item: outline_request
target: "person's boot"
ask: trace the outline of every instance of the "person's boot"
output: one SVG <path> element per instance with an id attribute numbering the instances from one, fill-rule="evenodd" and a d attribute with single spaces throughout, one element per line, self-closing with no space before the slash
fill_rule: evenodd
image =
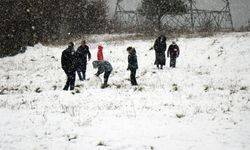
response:
<path id="1" fill-rule="evenodd" d="M 136 81 L 134 81 L 132 85 L 133 86 L 137 86 L 138 85 Z"/>
<path id="2" fill-rule="evenodd" d="M 70 86 L 70 89 L 71 91 L 74 90 L 74 86 Z"/>
<path id="3" fill-rule="evenodd" d="M 131 85 L 134 86 L 138 85 L 136 79 L 131 79 Z"/>
<path id="4" fill-rule="evenodd" d="M 139 85 L 138 84 L 136 80 L 135 81 L 135 86 Z"/>
<path id="5" fill-rule="evenodd" d="M 82 81 L 86 80 L 85 73 L 84 71 L 83 74 Z"/>
<path id="6" fill-rule="evenodd" d="M 82 72 L 81 71 L 77 71 L 78 76 L 80 81 L 83 81 L 82 76 Z"/>
<path id="7" fill-rule="evenodd" d="M 102 88 L 104 88 L 108 87 L 108 83 L 107 85 L 108 79 L 104 79 L 104 85 L 103 83 Z"/>
<path id="8" fill-rule="evenodd" d="M 63 89 L 65 91 L 67 91 L 69 87 L 68 85 L 65 85 Z"/>
<path id="9" fill-rule="evenodd" d="M 82 70 L 82 77 L 81 75 L 82 79 L 81 81 L 84 81 L 86 78 L 86 70 Z"/>

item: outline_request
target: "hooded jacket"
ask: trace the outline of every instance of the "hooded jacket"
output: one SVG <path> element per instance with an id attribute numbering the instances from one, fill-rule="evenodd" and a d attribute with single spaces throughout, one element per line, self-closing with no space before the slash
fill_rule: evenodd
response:
<path id="1" fill-rule="evenodd" d="M 166 62 L 165 53 L 167 47 L 166 42 L 166 37 L 164 35 L 160 35 L 162 36 L 159 36 L 156 40 L 154 44 L 154 47 L 156 56 L 155 63 L 153 64 L 158 65 L 165 65 Z"/>
<path id="2" fill-rule="evenodd" d="M 98 47 L 97 58 L 99 60 L 103 60 L 104 59 L 103 54 L 103 46 L 99 45 Z"/>
<path id="3" fill-rule="evenodd" d="M 75 56 L 75 52 L 73 46 L 69 46 L 67 49 L 62 52 L 61 60 L 61 64 L 62 68 L 65 72 L 72 72 L 76 71 L 77 63 L 76 57 Z"/>
<path id="4" fill-rule="evenodd" d="M 104 60 L 100 61 L 96 60 L 97 61 L 93 61 L 92 64 L 94 68 L 98 68 L 98 70 L 96 74 L 94 74 L 98 76 L 104 72 L 111 72 L 113 70 L 112 66 L 109 62 Z"/>
<path id="5" fill-rule="evenodd" d="M 164 35 L 160 35 L 162 36 L 159 36 L 156 40 L 154 44 L 154 48 L 157 53 L 165 53 L 167 47 L 166 46 L 166 37 Z"/>
<path id="6" fill-rule="evenodd" d="M 87 64 L 87 56 L 89 60 L 91 58 L 91 54 L 89 50 L 89 48 L 86 44 L 85 46 L 79 46 L 76 52 L 76 56 L 78 61 L 78 65 L 80 66 L 84 65 L 85 67 Z"/>
<path id="7" fill-rule="evenodd" d="M 138 69 L 138 64 L 137 60 L 136 51 L 133 47 L 129 52 L 128 59 L 128 68 L 126 69 L 130 70 L 134 69 Z"/>
<path id="8" fill-rule="evenodd" d="M 167 56 L 168 58 L 170 55 L 171 58 L 175 58 L 179 57 L 179 53 L 180 53 L 178 45 L 174 44 L 171 44 L 168 49 Z"/>

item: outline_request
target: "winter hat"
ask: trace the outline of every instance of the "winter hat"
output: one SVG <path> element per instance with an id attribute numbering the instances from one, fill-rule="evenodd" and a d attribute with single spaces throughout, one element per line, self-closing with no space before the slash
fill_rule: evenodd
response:
<path id="1" fill-rule="evenodd" d="M 133 48 L 132 47 L 128 47 L 127 50 L 128 52 L 132 50 Z"/>
<path id="2" fill-rule="evenodd" d="M 166 39 L 165 35 L 161 34 L 163 35 L 160 35 L 159 39 L 161 40 L 159 41 L 165 42 L 166 40 Z"/>
<path id="3" fill-rule="evenodd" d="M 98 48 L 98 50 L 103 50 L 103 46 L 101 45 L 99 45 Z"/>
<path id="4" fill-rule="evenodd" d="M 85 44 L 84 45 L 86 44 L 86 40 L 82 40 L 81 43 L 81 45 Z"/>
<path id="5" fill-rule="evenodd" d="M 71 41 L 68 45 L 68 47 L 74 47 L 74 43 L 72 42 Z"/>
<path id="6" fill-rule="evenodd" d="M 92 62 L 93 68 L 98 68 L 98 67 L 100 63 L 98 60 L 96 60 Z"/>
<path id="7" fill-rule="evenodd" d="M 130 52 L 130 54 L 135 55 L 136 53 L 136 52 L 135 48 L 132 48 Z"/>

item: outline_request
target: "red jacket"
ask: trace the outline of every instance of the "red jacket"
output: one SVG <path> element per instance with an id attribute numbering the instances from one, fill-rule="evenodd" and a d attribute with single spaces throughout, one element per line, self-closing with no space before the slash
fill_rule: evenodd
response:
<path id="1" fill-rule="evenodd" d="M 103 56 L 103 51 L 102 53 L 103 48 L 100 44 L 98 47 L 97 58 L 99 60 L 103 60 L 104 59 Z"/>

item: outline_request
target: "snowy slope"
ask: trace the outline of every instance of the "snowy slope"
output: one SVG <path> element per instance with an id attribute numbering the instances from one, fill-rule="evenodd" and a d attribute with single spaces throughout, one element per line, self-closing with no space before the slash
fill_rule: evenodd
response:
<path id="1" fill-rule="evenodd" d="M 250 77 L 250 33 L 227 33 L 205 38 L 179 38 L 177 42 L 181 50 L 181 54 L 177 61 L 177 69 L 171 69 L 166 67 L 162 70 L 157 70 L 153 64 L 154 60 L 154 51 L 148 51 L 154 41 L 129 41 L 104 43 L 104 57 L 112 63 L 114 69 L 109 81 L 111 87 L 106 89 L 100 89 L 100 84 L 93 77 L 95 71 L 89 61 L 87 75 L 90 80 L 82 82 L 77 79 L 77 89 L 74 93 L 62 91 L 65 81 L 65 75 L 60 66 L 61 51 L 66 47 L 47 47 L 39 44 L 28 49 L 26 53 L 15 56 L 0 59 L 0 149 L 7 150 L 39 150 L 43 149 L 58 150 L 90 150 L 94 149 L 131 150 L 167 150 L 246 150 L 250 149 Z M 129 46 L 134 46 L 137 51 L 139 65 L 138 76 L 139 87 L 131 87 L 129 80 L 129 74 L 126 70 L 127 66 L 127 53 L 125 49 Z M 95 60 L 98 42 L 89 44 L 93 59 L 91 61 Z M 172 39 L 168 39 L 168 46 Z"/>

